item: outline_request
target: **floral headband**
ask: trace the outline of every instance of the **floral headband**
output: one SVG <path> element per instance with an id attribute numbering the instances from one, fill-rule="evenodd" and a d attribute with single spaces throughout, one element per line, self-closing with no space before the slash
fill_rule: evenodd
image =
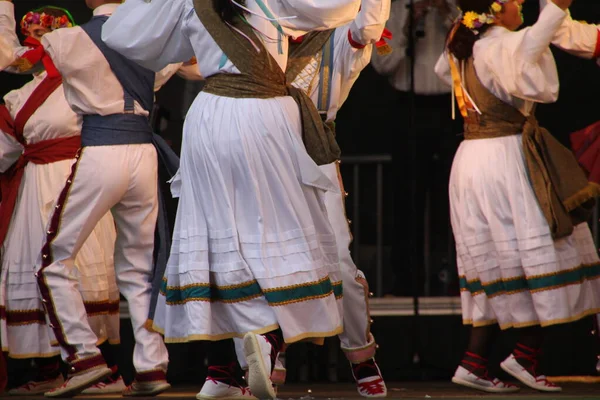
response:
<path id="1" fill-rule="evenodd" d="M 20 24 L 21 32 L 25 35 L 29 34 L 28 30 L 31 25 L 38 25 L 51 30 L 59 29 L 57 28 L 71 27 L 75 24 L 72 16 L 67 10 L 59 7 L 48 6 L 46 7 L 28 12 L 22 19 Z M 55 17 L 40 11 L 46 8 L 52 8 L 64 12 L 64 15 Z"/>
<path id="2" fill-rule="evenodd" d="M 477 34 L 479 32 L 476 30 L 487 24 L 492 24 L 495 20 L 494 14 L 502 11 L 503 4 L 504 4 L 511 0 L 495 0 L 490 7 L 490 13 L 483 13 L 479 14 L 473 11 L 469 11 L 465 13 L 462 17 L 461 23 L 468 28 L 473 31 Z"/>

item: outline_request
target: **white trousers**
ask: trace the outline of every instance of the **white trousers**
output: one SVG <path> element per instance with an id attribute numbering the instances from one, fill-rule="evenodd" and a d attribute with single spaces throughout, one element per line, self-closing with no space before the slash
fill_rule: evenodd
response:
<path id="1" fill-rule="evenodd" d="M 368 304 L 369 289 L 364 274 L 357 268 L 350 254 L 350 246 L 352 238 L 345 209 L 345 199 L 346 195 L 339 168 L 339 161 L 319 167 L 331 181 L 339 185 L 340 193 L 329 191 L 325 193 L 325 204 L 329 221 L 334 231 L 337 244 L 343 287 L 343 323 L 344 331 L 339 336 L 341 343 L 341 347 L 348 359 L 352 362 L 357 363 L 373 357 L 376 345 L 370 331 L 370 316 Z"/>
<path id="2" fill-rule="evenodd" d="M 150 144 L 136 145 L 98 146 L 84 147 L 58 200 L 49 223 L 46 243 L 42 250 L 42 256 L 38 263 L 36 276 L 51 327 L 61 347 L 62 358 L 71 366 L 70 373 L 75 374 L 103 365 L 104 361 L 96 345 L 97 339 L 87 320 L 84 306 L 74 275 L 74 257 L 101 217 L 110 210 L 114 218 L 117 234 L 114 258 L 116 279 L 120 291 L 127 299 L 136 343 L 134 348 L 133 363 L 137 373 L 136 379 L 163 379 L 168 363 L 168 353 L 160 335 L 145 328 L 150 302 L 153 261 L 154 234 L 158 208 L 157 199 L 157 157 L 155 147 Z"/>

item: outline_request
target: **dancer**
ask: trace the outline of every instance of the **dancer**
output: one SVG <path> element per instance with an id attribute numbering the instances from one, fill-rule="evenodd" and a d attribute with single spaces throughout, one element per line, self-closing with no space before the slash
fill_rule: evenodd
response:
<path id="1" fill-rule="evenodd" d="M 335 130 L 335 118 L 360 73 L 369 64 L 374 44 L 380 52 L 387 51 L 387 44 L 382 38 L 386 21 L 389 16 L 390 0 L 362 0 L 359 14 L 351 23 L 333 30 L 314 32 L 290 41 L 290 52 L 286 73 L 287 81 L 307 94 L 316 106 L 326 125 Z M 370 316 L 368 306 L 369 287 L 364 275 L 356 266 L 351 257 L 349 247 L 352 240 L 344 205 L 347 194 L 344 190 L 339 169 L 340 160 L 319 167 L 323 173 L 336 185 L 340 186 L 340 192 L 328 191 L 325 195 L 325 204 L 329 221 L 334 229 L 337 245 L 344 291 L 344 331 L 339 335 L 341 347 L 350 363 L 359 394 L 366 397 L 386 397 L 387 389 L 374 358 L 376 343 L 370 332 Z M 272 377 L 274 383 L 280 385 L 285 382 L 285 349 L 278 354 Z M 236 350 L 240 364 L 245 369 L 241 340 L 236 340 Z M 390 34 L 386 31 L 385 36 L 389 38 Z"/>
<path id="2" fill-rule="evenodd" d="M 449 189 L 452 225 L 456 241 L 464 324 L 473 325 L 467 351 L 453 378 L 454 383 L 489 392 L 512 392 L 519 388 L 488 375 L 486 358 L 492 345 L 495 329 L 517 328 L 521 334 L 514 350 L 501 364 L 502 369 L 526 385 L 537 390 L 553 392 L 562 390 L 548 381 L 537 368 L 544 334 L 542 327 L 574 321 L 598 312 L 600 308 L 600 261 L 586 221 L 594 199 L 599 193 L 597 185 L 589 183 L 570 151 L 562 146 L 544 129 L 539 127 L 534 116 L 535 103 L 555 102 L 558 96 L 559 82 L 555 64 L 549 45 L 567 16 L 571 0 L 554 0 L 546 6 L 533 26 L 517 31 L 522 22 L 521 0 L 458 0 L 464 14 L 450 33 L 446 51 L 436 65 L 436 72 L 453 86 L 460 111 L 465 120 L 465 139 L 461 144 L 453 162 Z"/>
<path id="3" fill-rule="evenodd" d="M 0 255 L 1 259 L 0 312 L 0 333 L 3 351 L 13 358 L 35 358 L 37 373 L 34 379 L 8 391 L 12 395 L 34 395 L 61 386 L 64 380 L 59 367 L 59 353 L 54 336 L 47 325 L 44 310 L 34 277 L 34 267 L 44 240 L 49 215 L 69 173 L 80 145 L 81 118 L 71 110 L 64 96 L 61 77 L 47 57 L 28 84 L 7 94 L 0 112 L 0 172 L 5 173 L 2 177 L 2 203 L 0 207 Z M 114 275 L 113 260 L 115 234 L 114 223 L 110 214 L 105 214 L 100 220 L 76 257 L 73 278 L 83 299 L 87 318 L 105 352 L 110 352 L 110 344 L 119 344 L 119 293 Z M 26 38 L 24 47 L 20 45 L 15 32 L 14 6 L 10 0 L 1 0 L 0 5 L 0 53 L 4 55 L 0 69 L 16 71 L 7 64 L 24 65 L 36 58 L 41 50 L 39 40 L 45 33 L 75 24 L 67 10 L 54 7 L 44 7 L 27 13 L 21 21 L 21 29 Z M 112 374 L 104 384 L 101 393 L 120 391 L 125 387 L 114 361 L 110 365 Z"/>
<path id="4" fill-rule="evenodd" d="M 357 13 L 360 0 L 331 0 L 326 2 L 254 0 L 244 2 L 225 0 L 152 0 L 128 0 L 103 27 L 103 39 L 111 47 L 144 66 L 157 71 L 169 63 L 186 60 L 196 53 L 201 74 L 206 78 L 206 84 L 189 111 L 185 122 L 180 171 L 171 188 L 180 197 L 171 253 L 154 326 L 163 333 L 167 342 L 198 340 L 216 341 L 209 347 L 209 375 L 197 398 L 250 397 L 231 365 L 236 363 L 233 342 L 229 338 L 244 337 L 244 352 L 249 365 L 249 384 L 253 394 L 260 398 L 273 398 L 275 394 L 270 379 L 274 359 L 283 342 L 292 343 L 303 339 L 333 336 L 341 332 L 341 285 L 334 233 L 327 219 L 324 207 L 324 191 L 337 189 L 310 158 L 301 140 L 312 144 L 312 157 L 322 164 L 334 162 L 340 155 L 332 136 L 326 136 L 314 104 L 300 91 L 286 87 L 287 36 L 299 36 L 311 30 L 329 29 L 351 21 Z"/>
<path id="5" fill-rule="evenodd" d="M 136 373 L 133 383 L 122 394 L 128 396 L 155 395 L 171 387 L 166 381 L 168 354 L 160 335 L 145 328 L 150 308 L 154 239 L 157 216 L 157 157 L 148 118 L 153 102 L 153 89 L 155 74 L 132 63 L 105 47 L 99 37 L 102 25 L 119 5 L 120 1 L 86 0 L 94 15 L 91 21 L 79 27 L 67 28 L 44 35 L 41 43 L 63 77 L 66 98 L 72 109 L 83 116 L 81 153 L 59 197 L 49 225 L 36 276 L 50 322 L 61 349 L 62 359 L 70 365 L 69 374 L 63 386 L 45 394 L 49 397 L 65 397 L 72 396 L 106 377 L 110 372 L 96 344 L 96 338 L 83 316 L 84 306 L 71 278 L 73 258 L 99 218 L 110 210 L 114 218 L 117 232 L 114 257 L 118 287 L 127 300 L 135 338 L 133 361 Z"/>

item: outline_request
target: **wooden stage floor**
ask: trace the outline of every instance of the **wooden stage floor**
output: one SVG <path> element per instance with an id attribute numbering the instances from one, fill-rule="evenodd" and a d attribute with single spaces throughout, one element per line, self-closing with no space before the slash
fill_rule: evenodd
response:
<path id="1" fill-rule="evenodd" d="M 460 387 L 449 382 L 408 382 L 388 383 L 388 399 L 483 399 L 488 400 L 503 399 L 522 400 L 585 399 L 589 400 L 594 399 L 600 400 L 600 384 L 568 383 L 562 384 L 563 392 L 556 394 L 549 394 L 537 392 L 523 387 L 520 392 L 504 396 L 483 393 Z M 284 400 L 328 400 L 365 399 L 357 395 L 353 385 L 344 383 L 345 384 L 290 384 L 280 388 L 277 399 Z M 187 386 L 177 386 L 153 399 L 194 399 L 197 392 L 201 387 Z M 103 396 L 77 396 L 76 399 L 105 399 L 124 398 L 116 394 Z M 20 397 L 8 396 L 0 396 L 0 399 L 16 399 Z M 143 399 L 141 396 L 136 399 Z M 40 396 L 35 398 L 44 398 Z"/>

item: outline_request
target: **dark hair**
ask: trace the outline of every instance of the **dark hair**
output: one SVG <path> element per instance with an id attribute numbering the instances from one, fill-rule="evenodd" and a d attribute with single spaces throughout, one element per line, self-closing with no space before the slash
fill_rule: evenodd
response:
<path id="1" fill-rule="evenodd" d="M 477 29 L 477 34 L 473 31 L 465 26 L 459 21 L 455 23 L 459 25 L 452 39 L 448 44 L 448 49 L 450 53 L 459 60 L 464 60 L 472 56 L 474 43 L 480 38 L 483 33 L 491 27 L 491 25 L 486 24 Z M 458 0 L 458 7 L 465 13 L 471 11 L 480 14 L 485 13 L 489 13 L 494 0 Z M 449 34 L 456 28 L 453 26 Z"/>
<path id="2" fill-rule="evenodd" d="M 230 23 L 233 21 L 234 17 L 239 15 L 244 12 L 237 6 L 229 0 L 213 0 L 213 5 L 218 14 L 221 16 L 222 20 Z M 246 0 L 236 0 L 237 3 L 245 7 L 246 5 Z"/>

